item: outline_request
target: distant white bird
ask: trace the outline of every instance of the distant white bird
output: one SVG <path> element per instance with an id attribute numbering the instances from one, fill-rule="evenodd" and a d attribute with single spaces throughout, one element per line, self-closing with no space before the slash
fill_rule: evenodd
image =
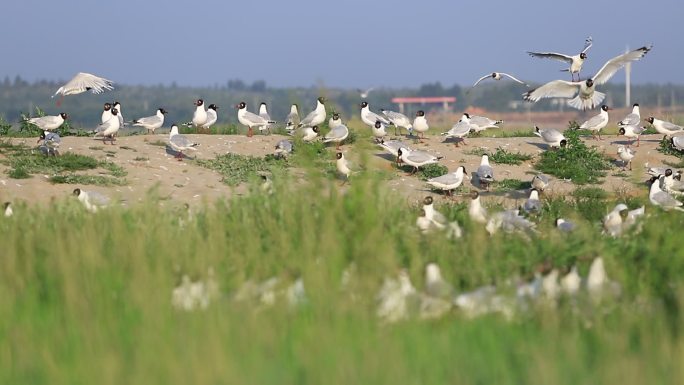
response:
<path id="1" fill-rule="evenodd" d="M 600 134 L 600 130 L 605 127 L 606 127 L 609 121 L 609 117 L 608 112 L 610 109 L 607 105 L 602 105 L 601 109 L 599 114 L 589 119 L 579 126 L 579 129 L 585 129 L 590 131 L 595 140 L 597 134 L 600 141 L 601 139 Z"/>
<path id="2" fill-rule="evenodd" d="M 639 60 L 651 50 L 652 46 L 645 46 L 638 49 L 618 56 L 606 62 L 602 68 L 592 77 L 584 81 L 572 82 L 560 80 L 555 80 L 527 92 L 522 96 L 525 101 L 536 102 L 544 98 L 569 98 L 568 104 L 573 107 L 580 110 L 593 109 L 603 101 L 605 94 L 595 90 L 595 86 L 606 83 L 617 71 L 624 67 L 627 63 Z"/>
<path id="3" fill-rule="evenodd" d="M 260 105 L 259 110 L 259 115 L 263 118 L 268 121 L 272 120 L 268 112 L 266 103 L 262 102 Z M 260 131 L 262 131 L 266 130 L 270 135 L 271 133 L 271 128 L 272 124 L 266 124 L 268 125 L 258 127 Z"/>
<path id="4" fill-rule="evenodd" d="M 622 166 L 623 171 L 625 169 L 628 164 L 629 166 L 630 171 L 632 170 L 632 166 L 631 162 L 635 155 L 636 151 L 622 145 L 619 145 L 617 151 L 617 155 L 618 153 L 619 157 L 623 163 L 623 168 Z"/>
<path id="5" fill-rule="evenodd" d="M 567 69 L 563 70 L 571 73 L 572 79 L 574 82 L 574 74 L 577 73 L 579 82 L 580 72 L 585 59 L 587 58 L 586 52 L 591 48 L 593 41 L 592 37 L 590 35 L 585 41 L 584 49 L 578 54 L 573 56 L 551 52 L 534 52 L 528 51 L 528 55 L 539 58 L 545 58 L 557 60 L 565 62 L 571 66 Z"/>
<path id="6" fill-rule="evenodd" d="M 490 164 L 489 165 L 489 160 L 488 155 L 484 154 L 481 159 L 480 165 L 476 171 L 478 178 L 479 183 L 481 188 L 483 187 L 489 190 L 490 183 L 494 182 L 494 172 Z"/>
<path id="7" fill-rule="evenodd" d="M 437 162 L 444 157 L 438 157 L 431 154 L 427 152 L 419 150 L 410 150 L 406 148 L 400 148 L 397 152 L 400 159 L 405 163 L 415 168 L 412 174 L 418 171 L 418 168 L 431 164 L 437 163 Z"/>
<path id="8" fill-rule="evenodd" d="M 661 189 L 660 184 L 665 176 L 661 175 L 657 180 L 652 181 L 649 193 L 649 200 L 654 206 L 659 206 L 665 210 L 676 209 L 674 210 L 684 211 L 682 207 L 684 204 L 676 199 L 666 192 Z"/>
<path id="9" fill-rule="evenodd" d="M 61 143 L 61 138 L 57 133 L 46 131 L 41 133 L 37 143 L 43 142 L 44 148 L 47 155 L 51 155 L 58 156 L 59 154 L 58 149 Z"/>
<path id="10" fill-rule="evenodd" d="M 357 91 L 362 99 L 367 99 L 369 95 L 374 89 L 373 87 L 372 87 L 365 90 L 359 89 L 357 89 Z"/>
<path id="11" fill-rule="evenodd" d="M 106 103 L 104 103 L 103 111 L 101 115 L 101 123 L 103 123 L 110 119 L 112 117 L 111 112 L 112 104 L 108 102 Z"/>
<path id="12" fill-rule="evenodd" d="M 616 237 L 622 234 L 623 228 L 623 221 L 621 213 L 625 213 L 628 211 L 628 207 L 625 204 L 621 203 L 615 206 L 611 212 L 610 212 L 604 217 L 603 222 L 604 231 L 612 237 Z"/>
<path id="13" fill-rule="evenodd" d="M 463 183 L 464 178 L 467 173 L 464 166 L 459 166 L 453 173 L 449 173 L 438 177 L 428 179 L 426 183 L 435 188 L 447 192 L 447 195 L 451 196 L 453 190 L 459 187 Z"/>
<path id="14" fill-rule="evenodd" d="M 4 217 L 7 218 L 12 217 L 13 215 L 13 209 L 11 203 L 12 202 L 5 202 L 3 205 Z"/>
<path id="15" fill-rule="evenodd" d="M 622 127 L 623 126 L 635 126 L 639 125 L 641 121 L 640 112 L 640 108 L 638 103 L 634 103 L 633 106 L 632 112 L 620 121 L 618 122 L 618 126 Z"/>
<path id="16" fill-rule="evenodd" d="M 314 127 L 307 126 L 302 129 L 303 134 L 302 139 L 305 142 L 310 142 L 314 140 L 318 135 L 319 134 L 319 130 L 318 126 L 312 126 Z"/>
<path id="17" fill-rule="evenodd" d="M 476 132 L 480 132 L 490 128 L 498 128 L 499 124 L 503 124 L 503 120 L 494 120 L 486 117 L 473 115 L 469 115 L 469 121 L 472 131 Z"/>
<path id="18" fill-rule="evenodd" d="M 573 265 L 569 272 L 560 279 L 560 286 L 563 293 L 570 296 L 574 296 L 578 294 L 581 288 L 582 280 L 578 273 L 576 265 Z"/>
<path id="19" fill-rule="evenodd" d="M 238 110 L 238 121 L 242 124 L 248 127 L 248 132 L 247 136 L 249 137 L 253 136 L 253 127 L 263 127 L 267 125 L 277 123 L 274 121 L 270 121 L 254 113 L 247 111 L 247 106 L 245 102 L 241 102 L 235 106 Z"/>
<path id="20" fill-rule="evenodd" d="M 608 297 L 615 297 L 619 296 L 621 289 L 618 283 L 610 280 L 606 272 L 603 259 L 601 257 L 597 257 L 592 261 L 586 281 L 586 288 L 591 299 L 595 301 L 598 301 Z"/>
<path id="21" fill-rule="evenodd" d="M 413 126 L 410 119 L 405 115 L 401 113 L 389 110 L 381 109 L 381 113 L 391 122 L 391 124 L 395 126 L 395 135 L 397 135 L 397 129 L 399 129 L 399 134 L 401 134 L 400 128 L 406 128 L 410 132 Z"/>
<path id="22" fill-rule="evenodd" d="M 286 130 L 291 131 L 292 131 L 299 125 L 300 121 L 300 119 L 298 111 L 298 105 L 296 104 L 292 104 L 291 106 L 290 113 L 287 115 L 286 120 Z"/>
<path id="23" fill-rule="evenodd" d="M 376 121 L 380 120 L 383 124 L 388 125 L 390 124 L 390 121 L 384 117 L 376 113 L 371 111 L 368 102 L 364 101 L 360 103 L 361 113 L 361 119 L 367 126 L 374 127 Z"/>
<path id="24" fill-rule="evenodd" d="M 428 196 L 423 199 L 423 208 L 426 218 L 434 223 L 435 226 L 440 229 L 444 229 L 448 225 L 448 221 L 446 217 L 441 213 L 434 208 L 434 199 L 430 196 Z"/>
<path id="25" fill-rule="evenodd" d="M 349 177 L 351 174 L 351 170 L 347 161 L 342 152 L 337 152 L 336 157 L 337 158 L 336 162 L 336 166 L 337 170 L 345 179 L 343 183 L 345 183 L 349 181 Z"/>
<path id="26" fill-rule="evenodd" d="M 349 130 L 347 126 L 343 124 L 340 124 L 331 129 L 324 137 L 323 140 L 324 143 L 336 143 L 336 148 L 338 151 L 343 141 L 347 138 L 349 134 Z"/>
<path id="27" fill-rule="evenodd" d="M 487 223 L 487 212 L 485 208 L 481 205 L 479 192 L 473 191 L 471 194 L 471 199 L 468 212 L 470 219 L 476 222 L 483 224 Z"/>
<path id="28" fill-rule="evenodd" d="M 386 278 L 376 297 L 378 304 L 376 315 L 385 322 L 391 323 L 406 319 L 410 316 L 411 299 L 417 296 L 416 290 L 412 284 L 409 276 L 407 270 L 401 270 L 399 274 L 398 279 Z"/>
<path id="29" fill-rule="evenodd" d="M 541 213 L 542 208 L 542 204 L 539 198 L 539 194 L 536 189 L 532 189 L 528 198 L 524 203 L 522 207 L 523 207 L 523 211 L 529 214 L 537 214 Z"/>
<path id="30" fill-rule="evenodd" d="M 574 231 L 575 227 L 576 227 L 574 223 L 562 218 L 557 218 L 555 222 L 556 227 L 559 231 L 564 232 L 570 232 Z"/>
<path id="31" fill-rule="evenodd" d="M 36 126 L 41 130 L 46 131 L 51 131 L 56 129 L 60 127 L 68 118 L 68 114 L 63 112 L 55 116 L 49 115 L 40 117 L 36 117 L 27 119 L 28 123 L 34 124 Z"/>
<path id="32" fill-rule="evenodd" d="M 109 120 L 99 125 L 96 129 L 96 136 L 103 136 L 103 144 L 106 144 L 108 138 L 111 145 L 114 145 L 115 137 L 114 139 L 115 134 L 119 131 L 120 127 L 120 122 L 118 118 L 118 111 L 115 107 L 111 109 L 112 116 Z"/>
<path id="33" fill-rule="evenodd" d="M 386 125 L 382 122 L 378 120 L 375 123 L 371 128 L 372 133 L 375 138 L 378 142 L 382 140 L 387 134 L 386 129 Z"/>
<path id="34" fill-rule="evenodd" d="M 469 92 L 480 83 L 485 80 L 490 79 L 497 80 L 501 80 L 503 76 L 504 77 L 507 77 L 516 82 L 523 85 L 528 86 L 526 83 L 509 74 L 501 72 L 494 72 L 483 76 L 476 81 L 467 92 Z"/>
<path id="35" fill-rule="evenodd" d="M 325 108 L 325 98 L 320 96 L 317 100 L 317 105 L 314 111 L 310 112 L 305 118 L 300 121 L 298 127 L 310 127 L 317 126 L 321 124 L 325 121 L 327 115 Z"/>
<path id="36" fill-rule="evenodd" d="M 136 119 L 132 121 L 133 126 L 137 126 L 142 127 L 146 129 L 149 134 L 150 130 L 153 134 L 157 128 L 163 127 L 164 122 L 164 116 L 167 112 L 165 109 L 160 107 L 156 110 L 156 115 Z"/>
<path id="37" fill-rule="evenodd" d="M 416 115 L 414 119 L 412 127 L 417 133 L 421 134 L 421 142 L 423 138 L 424 140 L 424 134 L 429 130 L 429 126 L 425 116 L 425 112 L 422 110 L 416 111 Z"/>
<path id="38" fill-rule="evenodd" d="M 534 232 L 535 224 L 520 215 L 518 210 L 507 210 L 491 214 L 485 228 L 490 235 L 497 233 L 499 229 L 503 229 L 506 233 L 521 232 Z"/>
<path id="39" fill-rule="evenodd" d="M 452 126 L 450 130 L 442 134 L 447 138 L 455 138 L 456 140 L 454 144 L 457 148 L 462 141 L 465 146 L 466 143 L 464 138 L 468 135 L 473 127 L 470 123 L 469 114 L 464 113 L 461 119 L 456 123 Z"/>
<path id="40" fill-rule="evenodd" d="M 637 144 L 636 148 L 640 146 L 640 136 L 645 130 L 645 128 L 640 126 L 634 125 L 624 125 L 619 127 L 618 131 L 618 135 L 623 135 L 628 138 L 632 138 L 632 145 L 636 139 Z"/>
<path id="41" fill-rule="evenodd" d="M 206 112 L 203 99 L 198 99 L 192 103 L 196 106 L 195 112 L 194 110 L 192 121 L 192 125 L 197 128 L 201 127 L 205 123 L 207 119 L 207 112 Z"/>
<path id="42" fill-rule="evenodd" d="M 99 94 L 107 90 L 113 89 L 113 82 L 104 78 L 87 73 L 81 72 L 77 74 L 69 81 L 58 89 L 52 97 L 61 94 L 61 98 L 57 105 L 59 106 L 64 96 L 70 95 L 74 95 L 89 91 L 95 94 Z"/>
<path id="43" fill-rule="evenodd" d="M 542 192 L 547 189 L 550 183 L 549 177 L 547 175 L 543 174 L 539 173 L 541 174 L 535 174 L 532 179 L 531 184 L 532 188 L 533 188 L 541 192 Z"/>
<path id="44" fill-rule="evenodd" d="M 558 269 L 553 269 L 542 278 L 542 293 L 547 300 L 553 300 L 557 299 L 560 295 L 562 290 L 560 285 L 558 281 L 559 273 Z"/>
<path id="45" fill-rule="evenodd" d="M 184 135 L 179 134 L 178 126 L 174 124 L 171 128 L 169 136 L 169 144 L 173 149 L 177 151 L 176 157 L 178 161 L 182 161 L 183 157 L 183 152 L 189 150 L 196 150 L 196 147 L 200 145 L 191 141 Z"/>
<path id="46" fill-rule="evenodd" d="M 649 123 L 652 124 L 656 131 L 668 137 L 671 137 L 676 134 L 682 132 L 682 126 L 677 125 L 670 122 L 665 121 L 657 119 L 653 117 L 650 117 L 645 120 Z"/>
<path id="47" fill-rule="evenodd" d="M 430 263 L 426 265 L 425 272 L 425 293 L 432 297 L 445 299 L 451 302 L 455 293 L 453 286 L 444 280 L 441 273 L 441 270 L 436 263 Z"/>
<path id="48" fill-rule="evenodd" d="M 100 208 L 104 208 L 109 204 L 110 200 L 109 198 L 101 194 L 94 192 L 90 191 L 86 191 L 79 188 L 73 189 L 73 195 L 77 197 L 87 210 L 93 213 L 97 212 Z"/>
<path id="49" fill-rule="evenodd" d="M 535 130 L 534 134 L 542 138 L 546 144 L 547 144 L 551 147 L 561 148 L 567 146 L 567 140 L 562 133 L 555 129 L 551 128 L 540 129 L 539 127 L 535 126 Z"/>

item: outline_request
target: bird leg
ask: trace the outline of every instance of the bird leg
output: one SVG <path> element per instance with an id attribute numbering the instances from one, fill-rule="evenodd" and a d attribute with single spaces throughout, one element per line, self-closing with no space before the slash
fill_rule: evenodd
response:
<path id="1" fill-rule="evenodd" d="M 183 155 L 182 151 L 179 151 L 177 155 L 177 157 L 176 155 L 178 161 L 182 161 L 183 157 Z"/>
<path id="2" fill-rule="evenodd" d="M 408 175 L 413 175 L 418 171 L 418 167 L 414 166 L 413 165 L 414 169 L 413 172 L 412 172 Z"/>
<path id="3" fill-rule="evenodd" d="M 247 137 L 252 137 L 253 135 L 253 130 L 251 126 L 247 128 L 249 129 L 248 130 Z"/>

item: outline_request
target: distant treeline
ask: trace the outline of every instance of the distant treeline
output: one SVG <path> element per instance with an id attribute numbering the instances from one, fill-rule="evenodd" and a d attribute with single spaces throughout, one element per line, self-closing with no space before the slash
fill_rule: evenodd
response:
<path id="1" fill-rule="evenodd" d="M 270 88 L 263 80 L 248 84 L 238 80 L 230 80 L 226 84 L 209 87 L 189 87 L 172 85 L 138 86 L 115 84 L 115 90 L 99 95 L 87 94 L 66 97 L 61 107 L 56 107 L 55 103 L 58 99 L 50 98 L 63 82 L 41 81 L 30 83 L 17 76 L 12 80 L 7 76 L 0 84 L 0 117 L 14 124 L 19 121 L 22 113 L 35 114 L 35 108 L 39 107 L 49 114 L 67 112 L 71 117 L 73 127 L 92 127 L 99 123 L 103 103 L 117 100 L 122 103 L 123 114 L 126 120 L 152 115 L 159 106 L 169 110 L 166 126 L 174 122 L 182 123 L 191 120 L 194 108 L 193 101 L 199 98 L 205 99 L 206 105 L 213 103 L 219 105 L 219 124 L 236 123 L 235 104 L 245 100 L 250 111 L 256 111 L 260 102 L 267 102 L 272 118 L 282 121 L 289 111 L 291 102 L 299 104 L 301 114 L 306 114 L 315 107 L 315 101 L 318 96 L 325 96 L 330 100 L 329 109 L 340 112 L 346 120 L 358 114 L 359 93 L 354 89 L 324 88 Z M 526 90 L 523 86 L 509 82 L 501 81 L 479 86 L 466 94 L 468 88 L 457 85 L 446 87 L 439 82 L 423 84 L 418 88 L 377 88 L 367 97 L 373 111 L 381 108 L 398 109 L 390 102 L 393 97 L 427 96 L 455 96 L 457 101 L 452 110 L 458 112 L 469 106 L 477 106 L 491 111 L 504 112 L 530 108 L 535 111 L 556 110 L 569 107 L 547 100 L 533 105 L 522 103 L 521 94 Z M 647 106 L 673 106 L 684 103 L 684 85 L 663 84 L 633 85 L 631 101 Z M 615 84 L 599 85 L 599 90 L 607 94 L 606 103 L 613 106 L 625 106 L 625 85 Z M 410 106 L 407 113 L 412 113 L 419 109 L 440 109 L 440 105 Z"/>

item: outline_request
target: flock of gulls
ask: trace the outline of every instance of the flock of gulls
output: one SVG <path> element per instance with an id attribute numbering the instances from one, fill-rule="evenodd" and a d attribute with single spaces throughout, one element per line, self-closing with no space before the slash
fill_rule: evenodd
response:
<path id="1" fill-rule="evenodd" d="M 514 288 L 485 286 L 468 293 L 459 293 L 442 277 L 439 267 L 433 263 L 426 265 L 424 290 L 417 291 L 405 270 L 385 280 L 378 292 L 377 316 L 390 323 L 409 317 L 436 318 L 456 307 L 472 316 L 494 312 L 508 316 L 536 301 L 554 302 L 563 296 L 575 297 L 586 291 L 592 298 L 618 294 L 619 286 L 607 278 L 602 258 L 595 258 L 587 277 L 581 278 L 575 266 L 543 266 L 528 280 L 515 280 Z M 598 108 L 598 113 L 578 127 L 589 131 L 595 139 L 601 140 L 600 131 L 608 125 L 610 106 L 600 104 L 606 96 L 595 88 L 605 83 L 628 63 L 638 61 L 652 50 L 651 44 L 611 58 L 592 76 L 582 80 L 580 74 L 593 42 L 589 36 L 581 52 L 571 55 L 549 52 L 528 52 L 532 57 L 558 60 L 566 63 L 572 80 L 554 80 L 523 93 L 523 99 L 532 103 L 547 98 L 565 98 L 570 106 L 582 110 Z M 430 127 L 423 109 L 411 117 L 398 112 L 384 109 L 374 112 L 366 100 L 359 104 L 361 121 L 368 126 L 377 145 L 392 156 L 397 165 L 409 165 L 413 173 L 428 165 L 438 163 L 442 157 L 413 147 L 399 138 L 406 129 L 406 136 L 422 142 Z M 336 169 L 346 184 L 354 172 L 341 147 L 351 132 L 338 113 L 327 114 L 325 98 L 319 97 L 312 111 L 300 117 L 298 105 L 292 103 L 290 112 L 282 122 L 289 133 L 300 137 L 303 145 L 317 140 L 336 145 Z M 538 174 L 533 177 L 529 197 L 520 207 L 491 213 L 483 205 L 478 190 L 471 193 L 468 211 L 470 220 L 483 226 L 488 233 L 515 232 L 530 236 L 537 233 L 535 220 L 543 209 L 541 194 L 553 182 L 548 175 Z M 278 277 L 259 282 L 248 281 L 231 296 L 235 301 L 253 301 L 266 305 L 272 304 L 282 296 L 292 305 L 306 302 L 303 280 L 299 277 L 280 289 Z M 127 125 L 137 126 L 152 134 L 164 125 L 166 110 L 160 106 L 153 115 L 128 121 L 124 120 L 121 102 L 104 103 L 100 124 L 93 133 L 114 146 L 118 131 Z M 666 210 L 684 210 L 675 196 L 684 194 L 684 184 L 679 173 L 669 168 L 647 168 L 651 182 L 649 202 Z M 220 296 L 211 271 L 204 280 L 192 281 L 187 275 L 173 292 L 172 303 L 177 309 L 188 310 L 206 308 L 211 301 Z M 450 196 L 469 178 L 476 178 L 481 189 L 486 191 L 495 180 L 495 171 L 486 155 L 482 155 L 479 167 L 470 174 L 463 165 L 452 172 L 427 180 L 429 186 Z M 464 234 L 458 222 L 449 220 L 435 208 L 433 197 L 427 196 L 415 224 L 421 233 L 443 232 L 449 238 L 461 238 Z M 442 137 L 453 140 L 455 148 L 465 145 L 467 135 L 500 126 L 502 121 L 465 113 Z M 603 220 L 603 230 L 609 236 L 617 237 L 629 229 L 638 230 L 639 218 L 645 214 L 645 206 L 630 211 L 626 204 L 618 204 Z M 58 156 L 61 139 L 55 131 L 70 117 L 66 112 L 53 116 L 34 117 L 27 120 L 43 131 L 38 140 L 47 156 Z M 254 135 L 255 130 L 269 135 L 279 122 L 269 115 L 266 103 L 260 103 L 258 112 L 251 112 L 244 101 L 235 106 L 239 123 L 247 128 L 247 136 Z M 90 91 L 96 94 L 112 89 L 112 81 L 88 73 L 80 73 L 54 93 L 62 97 Z M 218 121 L 218 106 L 199 99 L 194 101 L 195 111 L 186 126 L 202 130 L 208 129 Z M 639 104 L 634 104 L 632 112 L 617 122 L 620 134 L 639 144 L 640 135 L 644 132 Z M 670 138 L 675 149 L 684 150 L 683 127 L 651 116 L 645 119 L 657 132 Z M 199 145 L 180 133 L 178 125 L 173 124 L 167 141 L 181 162 L 185 152 L 195 149 Z M 535 127 L 535 133 L 552 151 L 567 146 L 568 142 L 562 132 L 556 129 Z M 110 203 L 107 197 L 78 188 L 72 192 L 88 211 L 94 212 Z M 506 72 L 493 72 L 478 79 L 472 87 L 488 80 L 509 79 L 529 88 L 527 83 Z M 636 151 L 631 146 L 619 145 L 616 152 L 625 167 L 630 167 Z M 275 146 L 276 155 L 287 156 L 295 149 L 292 140 L 283 139 Z M 557 218 L 557 230 L 565 233 L 575 231 L 576 224 L 565 218 Z M 351 267 L 342 279 L 343 285 L 351 285 Z M 11 203 L 4 203 L 4 216 L 13 216 Z M 360 92 L 364 100 L 373 88 Z M 390 125 L 394 128 L 394 138 L 388 138 Z M 320 127 L 327 121 L 328 131 L 324 134 Z"/>

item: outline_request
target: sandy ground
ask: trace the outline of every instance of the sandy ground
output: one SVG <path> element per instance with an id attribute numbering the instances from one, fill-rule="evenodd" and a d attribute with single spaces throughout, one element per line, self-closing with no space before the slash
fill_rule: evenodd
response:
<path id="1" fill-rule="evenodd" d="M 220 175 L 211 170 L 199 166 L 188 160 L 180 162 L 174 158 L 174 153 L 159 144 L 168 140 L 166 135 L 121 136 L 113 146 L 103 144 L 99 139 L 79 137 L 63 137 L 61 152 L 68 151 L 114 162 L 126 169 L 128 185 L 108 187 L 53 184 L 48 181 L 49 175 L 36 175 L 29 179 L 10 179 L 7 175 L 7 167 L 0 164 L 0 201 L 22 201 L 43 203 L 66 196 L 77 187 L 102 193 L 129 204 L 142 200 L 150 189 L 155 188 L 159 196 L 177 204 L 181 202 L 196 204 L 246 192 L 245 186 L 232 188 L 222 183 Z M 479 146 L 491 150 L 501 147 L 509 151 L 526 153 L 536 156 L 547 149 L 540 138 L 467 138 L 467 144 L 456 148 L 452 141 L 444 142 L 443 138 L 430 134 L 423 144 L 407 140 L 412 147 L 429 151 L 445 158 L 440 162 L 452 171 L 464 164 L 468 173 L 476 170 L 481 156 L 466 154 Z M 284 137 L 279 135 L 246 137 L 241 135 L 187 135 L 190 139 L 201 144 L 196 151 L 189 154 L 191 158 L 210 159 L 220 154 L 231 153 L 261 156 L 273 152 L 275 144 Z M 643 164 L 660 165 L 664 159 L 675 161 L 673 157 L 665 156 L 656 151 L 660 137 L 656 135 L 642 138 L 633 163 L 633 171 L 626 171 L 627 177 L 612 175 L 620 172 L 619 168 L 609 171 L 602 186 L 607 192 L 647 193 Z M 389 171 L 393 176 L 387 183 L 391 189 L 406 195 L 408 199 L 418 199 L 430 191 L 427 186 L 415 176 L 410 176 L 394 167 L 391 158 L 378 149 L 371 158 L 370 167 Z M 510 179 L 530 180 L 535 172 L 533 159 L 518 166 L 492 164 L 496 179 Z M 617 159 L 617 143 L 628 143 L 614 136 L 605 136 L 601 142 L 587 137 L 588 144 L 597 146 L 601 150 Z M 557 180 L 552 183 L 549 194 L 565 194 L 576 187 L 571 183 Z M 524 199 L 526 192 L 511 191 L 487 194 L 513 200 Z M 344 146 L 347 157 L 353 160 L 355 156 L 353 146 Z M 30 146 L 35 145 L 35 139 L 11 139 L 15 143 L 24 142 Z M 466 189 L 479 189 L 474 178 L 467 182 Z M 334 161 L 334 148 L 330 148 L 330 162 Z"/>

